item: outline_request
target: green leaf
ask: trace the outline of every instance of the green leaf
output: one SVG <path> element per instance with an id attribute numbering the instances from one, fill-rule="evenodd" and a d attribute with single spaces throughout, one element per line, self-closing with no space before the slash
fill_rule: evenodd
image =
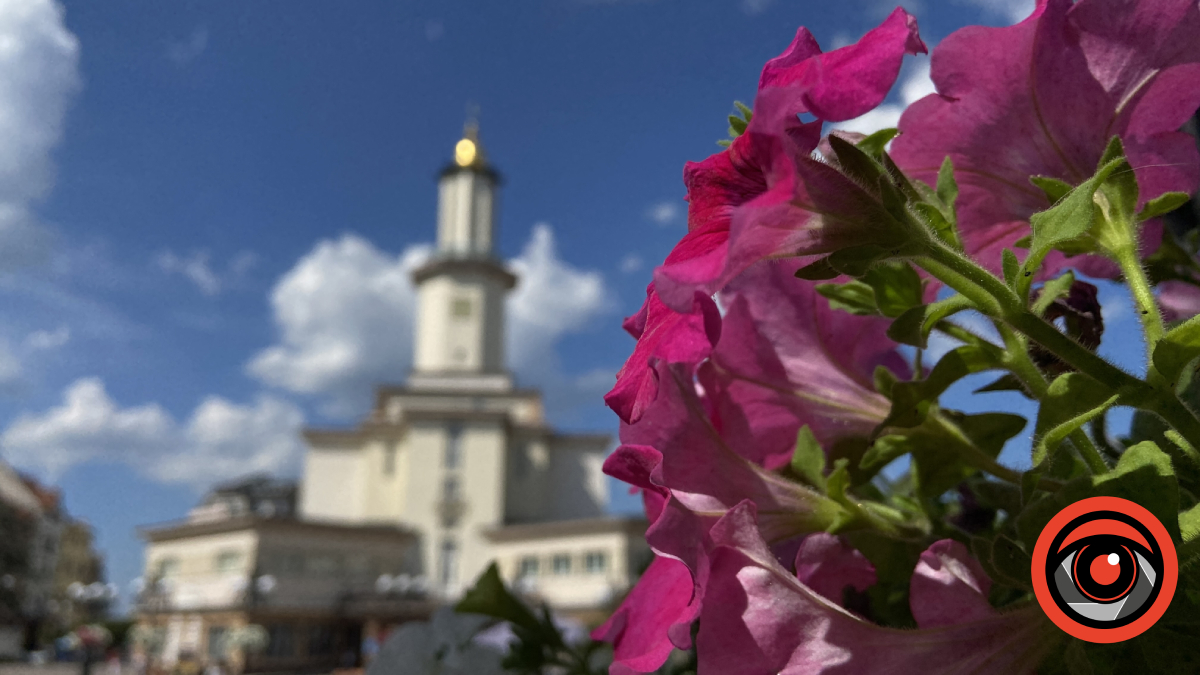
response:
<path id="1" fill-rule="evenodd" d="M 726 148 L 731 147 L 732 141 L 723 139 L 716 142 L 720 147 Z"/>
<path id="2" fill-rule="evenodd" d="M 1028 249 L 1032 238 L 1030 234 L 1020 238 L 1013 242 L 1013 247 L 1015 248 Z"/>
<path id="3" fill-rule="evenodd" d="M 1071 640 L 1068 645 L 1064 653 L 1064 661 L 1069 675 L 1095 675 L 1095 672 L 1084 648 L 1084 644 L 1079 640 Z"/>
<path id="4" fill-rule="evenodd" d="M 1070 270 L 1062 275 L 1043 284 L 1041 291 L 1036 301 L 1032 304 L 1031 309 L 1037 316 L 1042 316 L 1054 301 L 1062 297 L 1066 297 L 1075 281 L 1074 275 Z"/>
<path id="5" fill-rule="evenodd" d="M 1002 252 L 1002 270 L 1005 283 L 1011 288 L 1016 288 L 1020 272 L 1020 263 L 1015 254 L 1011 249 L 1005 248 Z"/>
<path id="6" fill-rule="evenodd" d="M 876 303 L 875 292 L 871 286 L 861 281 L 853 280 L 843 284 L 821 284 L 814 287 L 817 292 L 828 299 L 831 308 L 848 312 L 857 315 L 873 315 L 878 314 Z"/>
<path id="7" fill-rule="evenodd" d="M 730 126 L 731 136 L 736 137 L 744 133 L 747 127 L 747 122 L 741 117 L 729 114 L 728 119 Z"/>
<path id="8" fill-rule="evenodd" d="M 960 311 L 971 309 L 974 305 L 964 296 L 957 294 L 931 304 L 912 307 L 897 317 L 887 331 L 888 336 L 894 341 L 926 349 L 928 337 L 938 322 Z"/>
<path id="9" fill-rule="evenodd" d="M 977 346 L 967 345 L 952 350 L 940 359 L 925 379 L 911 382 L 898 382 L 892 389 L 892 406 L 888 416 L 877 428 L 876 434 L 888 428 L 910 428 L 918 426 L 924 421 L 930 405 L 951 385 L 969 374 L 999 367 L 999 363 L 989 354 Z"/>
<path id="10" fill-rule="evenodd" d="M 752 119 L 753 114 L 751 108 L 739 101 L 735 101 L 734 104 L 745 120 L 748 124 Z"/>
<path id="11" fill-rule="evenodd" d="M 480 614 L 510 622 L 516 626 L 532 631 L 539 631 L 541 625 L 534 613 L 522 602 L 509 592 L 500 577 L 497 565 L 493 561 L 455 607 L 455 612 Z"/>
<path id="12" fill-rule="evenodd" d="M 913 440 L 911 451 L 915 468 L 918 494 L 925 499 L 934 499 L 979 472 L 964 460 L 964 444 L 960 436 L 946 432 L 943 425 L 950 424 L 978 448 L 993 458 L 998 455 L 1006 442 L 1019 433 L 1026 426 L 1026 420 L 1019 416 L 1000 413 L 991 413 L 976 415 L 966 415 L 952 411 L 942 411 L 943 418 L 938 425 L 926 424 Z"/>
<path id="13" fill-rule="evenodd" d="M 1155 368 L 1173 387 L 1178 383 L 1187 365 L 1200 355 L 1200 314 L 1169 330 L 1156 346 L 1152 358 Z"/>
<path id="14" fill-rule="evenodd" d="M 917 272 L 906 261 L 887 261 L 874 265 L 861 279 L 873 289 L 873 299 L 880 313 L 888 317 L 897 317 L 911 308 L 921 305 L 923 297 L 923 283 Z"/>
<path id="15" fill-rule="evenodd" d="M 1029 504 L 1016 519 L 1021 541 L 1027 546 L 1032 546 L 1043 528 L 1056 513 L 1069 504 L 1093 496 L 1113 496 L 1135 502 L 1150 511 L 1164 526 L 1174 541 L 1179 541 L 1179 493 L 1170 457 L 1152 442 L 1146 441 L 1127 448 L 1113 469 L 1104 474 L 1083 476 L 1073 480 L 1056 492 Z"/>
<path id="16" fill-rule="evenodd" d="M 1059 179 L 1047 176 L 1030 176 L 1030 182 L 1042 190 L 1051 204 L 1055 204 L 1062 200 L 1074 188 L 1070 184 Z"/>
<path id="17" fill-rule="evenodd" d="M 1187 203 L 1191 199 L 1187 193 L 1177 192 L 1167 192 L 1154 199 L 1150 200 L 1137 215 L 1137 220 L 1140 222 L 1172 212 Z"/>
<path id="18" fill-rule="evenodd" d="M 869 135 L 857 143 L 857 147 L 865 153 L 875 159 L 880 159 L 888 142 L 890 142 L 899 133 L 897 128 L 884 128 Z"/>
<path id="19" fill-rule="evenodd" d="M 1095 220 L 1095 206 L 1094 196 L 1101 185 L 1117 169 L 1128 164 L 1121 158 L 1116 158 L 1101 167 L 1094 176 L 1077 187 L 1049 209 L 1033 215 L 1030 220 L 1033 233 L 1030 252 L 1023 266 L 1023 276 L 1030 277 L 1037 271 L 1046 255 L 1060 243 L 1075 239 L 1088 232 Z"/>
<path id="20" fill-rule="evenodd" d="M 890 396 L 893 387 L 898 381 L 898 379 L 891 369 L 883 365 L 878 365 L 873 372 L 873 381 L 876 391 L 885 396 Z"/>
<path id="21" fill-rule="evenodd" d="M 957 250 L 963 249 L 955 231 L 953 222 L 947 218 L 943 211 L 936 206 L 927 202 L 913 202 L 910 206 L 922 217 L 938 239 Z"/>
<path id="22" fill-rule="evenodd" d="M 1001 376 L 992 382 L 977 389 L 972 393 L 981 393 L 1007 391 L 1015 391 L 1027 394 L 1024 385 L 1013 375 L 1010 373 Z"/>
<path id="23" fill-rule="evenodd" d="M 953 163 L 950 157 L 946 156 L 939 170 L 937 178 L 936 193 L 939 199 L 947 208 L 950 214 L 955 214 L 954 208 L 959 193 L 959 189 L 954 174 L 954 170 Z"/>
<path id="24" fill-rule="evenodd" d="M 876 183 L 880 177 L 885 175 L 885 169 L 880 163 L 855 145 L 836 135 L 832 134 L 826 137 L 836 157 L 837 163 L 843 173 L 852 178 L 861 185 L 869 186 Z"/>
<path id="25" fill-rule="evenodd" d="M 1182 541 L 1177 551 L 1177 556 L 1181 566 L 1188 565 L 1200 560 L 1200 503 L 1181 513 L 1178 518 Z"/>
<path id="26" fill-rule="evenodd" d="M 887 249 L 876 244 L 866 244 L 838 250 L 826 258 L 831 267 L 840 273 L 853 277 L 861 277 L 876 263 L 891 256 L 891 252 Z"/>
<path id="27" fill-rule="evenodd" d="M 831 265 L 828 257 L 820 259 L 801 268 L 796 271 L 794 276 L 800 279 L 812 281 L 826 280 L 835 278 L 841 274 Z"/>
<path id="28" fill-rule="evenodd" d="M 1109 395 L 1105 387 L 1082 373 L 1068 372 L 1055 379 L 1050 385 L 1040 408 L 1035 433 L 1037 441 L 1033 449 L 1033 466 L 1039 466 L 1051 455 L 1068 435 L 1105 411 L 1117 401 L 1118 394 Z"/>
<path id="29" fill-rule="evenodd" d="M 824 475 L 825 463 L 825 452 L 816 440 L 809 427 L 805 425 L 799 431 L 794 452 L 790 464 L 792 471 L 811 485 L 823 491 L 826 491 L 826 479 Z"/>
<path id="30" fill-rule="evenodd" d="M 1008 536 L 1001 534 L 992 543 L 991 551 L 993 568 L 1001 575 L 1001 579 L 1009 585 L 1032 590 L 1031 570 L 1032 566 L 1032 556 L 1016 542 Z"/>

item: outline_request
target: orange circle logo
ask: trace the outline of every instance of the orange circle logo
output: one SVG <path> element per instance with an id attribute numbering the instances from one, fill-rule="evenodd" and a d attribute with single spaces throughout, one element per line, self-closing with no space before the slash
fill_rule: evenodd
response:
<path id="1" fill-rule="evenodd" d="M 1094 497 L 1071 504 L 1058 513 L 1041 532 L 1034 549 L 1031 573 L 1036 596 L 1045 613 L 1060 628 L 1076 638 L 1095 643 L 1112 643 L 1127 640 L 1144 632 L 1162 616 L 1172 599 L 1177 584 L 1178 566 L 1175 547 L 1165 528 L 1149 511 L 1134 502 L 1114 497 Z"/>

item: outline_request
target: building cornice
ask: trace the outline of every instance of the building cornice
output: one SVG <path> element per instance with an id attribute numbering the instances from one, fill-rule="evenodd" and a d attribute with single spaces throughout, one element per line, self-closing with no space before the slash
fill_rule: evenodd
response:
<path id="1" fill-rule="evenodd" d="M 582 519 L 506 525 L 483 530 L 483 536 L 493 542 L 507 542 L 544 539 L 592 534 L 615 533 L 622 533 L 630 535 L 643 536 L 648 526 L 648 521 L 640 516 L 627 518 L 604 518 Z"/>
<path id="2" fill-rule="evenodd" d="M 408 541 L 416 538 L 416 534 L 407 528 L 389 525 L 352 525 L 327 522 L 301 520 L 292 518 L 266 518 L 254 516 L 241 516 L 226 519 L 203 522 L 177 521 L 137 528 L 140 536 L 147 542 L 154 543 L 206 535 L 251 530 L 258 532 L 303 532 L 329 534 L 345 534 L 378 538 L 390 538 Z"/>
<path id="3" fill-rule="evenodd" d="M 413 282 L 418 285 L 432 277 L 445 274 L 460 273 L 475 273 L 493 277 L 499 281 L 505 289 L 512 289 L 517 284 L 517 277 L 506 269 L 501 263 L 492 258 L 462 258 L 446 256 L 435 256 L 430 261 L 413 271 L 412 276 Z"/>

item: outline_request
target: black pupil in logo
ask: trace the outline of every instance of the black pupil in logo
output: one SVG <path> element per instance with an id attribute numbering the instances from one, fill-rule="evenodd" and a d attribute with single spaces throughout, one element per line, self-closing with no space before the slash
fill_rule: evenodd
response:
<path id="1" fill-rule="evenodd" d="M 1098 511 L 1078 517 L 1065 526 L 1052 541 L 1046 563 L 1047 585 L 1058 607 L 1081 625 L 1096 628 L 1116 628 L 1130 624 L 1149 610 L 1158 594 L 1163 573 L 1161 549 L 1151 533 L 1137 520 L 1123 513 L 1108 511 Z"/>

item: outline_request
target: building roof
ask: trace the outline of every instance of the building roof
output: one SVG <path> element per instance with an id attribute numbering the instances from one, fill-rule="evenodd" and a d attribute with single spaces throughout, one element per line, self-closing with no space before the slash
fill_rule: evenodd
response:
<path id="1" fill-rule="evenodd" d="M 494 542 L 505 542 L 557 538 L 559 537 L 616 532 L 626 533 L 632 535 L 643 536 L 648 526 L 648 521 L 641 517 L 607 517 L 603 518 L 578 519 L 516 524 L 506 525 L 485 530 L 483 534 L 488 539 Z"/>
<path id="2" fill-rule="evenodd" d="M 6 463 L 0 460 L 0 501 L 9 505 L 21 511 L 40 516 L 43 511 L 41 502 L 37 495 L 31 490 L 20 476 Z"/>
<path id="3" fill-rule="evenodd" d="M 313 534 L 344 534 L 378 538 L 415 538 L 416 534 L 410 529 L 394 525 L 356 525 L 294 519 L 268 518 L 251 515 L 245 515 L 228 519 L 196 522 L 185 520 L 165 523 L 138 528 L 139 535 L 146 541 L 152 543 L 244 530 L 305 532 Z"/>

